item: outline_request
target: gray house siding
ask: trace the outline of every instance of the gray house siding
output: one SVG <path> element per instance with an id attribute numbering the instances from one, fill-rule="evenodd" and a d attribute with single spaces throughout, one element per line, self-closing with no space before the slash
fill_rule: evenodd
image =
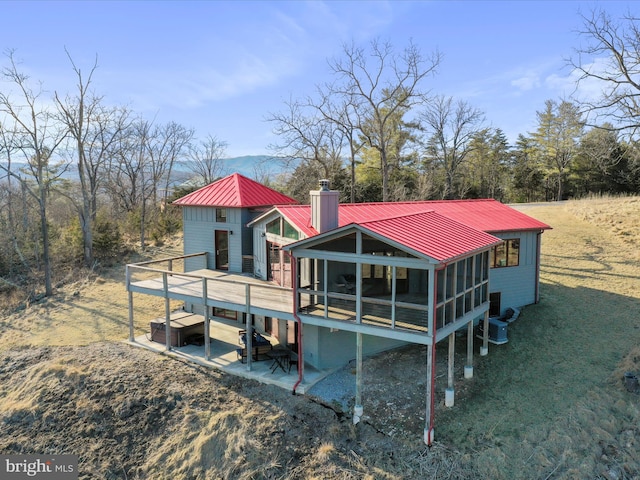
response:
<path id="1" fill-rule="evenodd" d="M 494 234 L 503 240 L 516 238 L 520 238 L 520 252 L 519 265 L 513 267 L 491 268 L 490 273 L 490 293 L 501 292 L 501 314 L 509 307 L 519 307 L 535 303 L 536 299 L 537 271 L 537 246 L 538 232 L 518 232 L 506 234 Z"/>
<path id="2" fill-rule="evenodd" d="M 187 206 L 183 208 L 184 255 L 202 252 L 207 252 L 207 269 L 216 269 L 215 260 L 215 230 L 233 232 L 229 237 L 229 272 L 242 272 L 243 230 L 243 218 L 241 209 L 228 208 L 226 222 L 216 222 L 216 209 L 211 207 L 191 207 Z M 186 270 L 201 268 L 196 262 L 187 260 L 185 266 Z"/>
<path id="3" fill-rule="evenodd" d="M 304 325 L 304 356 L 305 362 L 319 369 L 337 368 L 356 358 L 356 333 L 344 331 L 332 331 L 328 328 L 311 325 Z M 404 342 L 378 337 L 363 335 L 363 352 L 365 356 L 372 355 L 407 344 Z"/>

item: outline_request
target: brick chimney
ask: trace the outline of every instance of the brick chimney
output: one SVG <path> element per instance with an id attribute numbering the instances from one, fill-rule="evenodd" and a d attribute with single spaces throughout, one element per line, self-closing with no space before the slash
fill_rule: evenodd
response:
<path id="1" fill-rule="evenodd" d="M 339 191 L 334 191 L 329 189 L 329 180 L 323 179 L 319 181 L 320 190 L 310 191 L 311 211 L 311 224 L 319 233 L 323 233 L 327 231 L 338 227 L 338 219 Z"/>

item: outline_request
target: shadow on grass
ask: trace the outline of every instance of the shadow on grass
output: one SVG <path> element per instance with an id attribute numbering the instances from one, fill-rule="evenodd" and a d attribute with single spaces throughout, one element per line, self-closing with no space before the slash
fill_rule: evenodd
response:
<path id="1" fill-rule="evenodd" d="M 537 431 L 545 431 L 556 419 L 569 415 L 579 402 L 595 387 L 603 387 L 620 361 L 640 339 L 640 300 L 584 287 L 569 288 L 554 284 L 542 284 L 541 288 L 542 302 L 525 309 L 519 319 L 508 327 L 509 342 L 501 346 L 490 345 L 488 357 L 476 357 L 476 368 L 472 385 L 464 399 L 458 400 L 453 408 L 440 411 L 436 424 L 439 440 L 453 445 L 463 450 L 476 448 L 488 441 L 495 445 L 517 442 Z"/>

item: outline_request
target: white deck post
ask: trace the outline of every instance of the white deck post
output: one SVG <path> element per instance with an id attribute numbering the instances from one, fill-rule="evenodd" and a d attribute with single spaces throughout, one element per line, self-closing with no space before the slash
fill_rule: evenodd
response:
<path id="1" fill-rule="evenodd" d="M 445 406 L 450 407 L 454 407 L 454 373 L 455 351 L 455 332 L 449 333 L 448 357 L 448 386 L 445 392 Z"/>
<path id="2" fill-rule="evenodd" d="M 204 337 L 205 360 L 209 361 L 211 356 L 210 345 L 210 327 L 209 308 L 207 304 L 208 294 L 207 285 L 207 281 L 206 277 L 202 277 L 203 306 L 204 305 Z"/>
<path id="3" fill-rule="evenodd" d="M 134 324 L 133 301 L 133 293 L 130 289 L 131 277 L 131 272 L 128 264 L 126 267 L 126 285 L 128 293 L 128 305 L 129 327 L 129 341 L 132 342 L 134 341 Z"/>
<path id="4" fill-rule="evenodd" d="M 166 350 L 169 351 L 171 350 L 171 341 L 170 318 L 170 302 L 168 292 L 168 283 L 167 274 L 165 271 L 163 274 L 163 288 L 165 300 L 165 318 Z"/>
<path id="5" fill-rule="evenodd" d="M 426 392 L 425 426 L 424 433 L 424 441 L 429 447 L 433 443 L 434 429 L 432 422 L 432 398 L 434 394 L 433 383 L 433 355 L 434 345 L 430 344 L 427 347 L 427 359 Z"/>
<path id="6" fill-rule="evenodd" d="M 356 348 L 356 384 L 355 401 L 353 417 L 353 424 L 355 425 L 359 423 L 363 414 L 362 397 L 361 399 L 362 391 L 362 333 L 356 332 L 356 339 L 357 343 Z"/>
<path id="7" fill-rule="evenodd" d="M 129 340 L 130 342 L 134 342 L 134 325 L 133 302 L 133 292 L 129 291 L 128 294 L 128 299 L 129 321 Z"/>
<path id="8" fill-rule="evenodd" d="M 431 338 L 431 343 L 427 345 L 426 397 L 425 420 L 425 426 L 423 434 L 423 439 L 425 444 L 430 447 L 434 439 L 434 422 L 433 422 L 435 386 L 435 377 L 434 366 L 436 338 L 436 311 L 437 299 L 436 295 L 437 289 L 437 275 L 433 266 L 428 269 L 428 279 L 427 288 L 430 307 L 428 313 L 428 333 Z"/>
<path id="9" fill-rule="evenodd" d="M 250 298 L 250 285 L 247 283 L 245 286 L 246 313 L 246 332 L 245 339 L 246 337 L 247 359 L 247 371 L 251 371 L 252 367 L 252 334 L 251 315 L 249 314 Z"/>
<path id="10" fill-rule="evenodd" d="M 469 379 L 473 378 L 473 368 L 474 370 L 473 361 L 473 347 L 474 343 L 473 336 L 473 321 L 468 323 L 467 334 L 467 362 L 464 368 L 464 378 Z"/>
<path id="11" fill-rule="evenodd" d="M 483 343 L 480 349 L 480 356 L 484 356 L 488 355 L 488 349 L 489 327 L 489 312 L 487 311 L 486 310 L 484 319 L 484 323 L 483 340 L 482 338 Z"/>

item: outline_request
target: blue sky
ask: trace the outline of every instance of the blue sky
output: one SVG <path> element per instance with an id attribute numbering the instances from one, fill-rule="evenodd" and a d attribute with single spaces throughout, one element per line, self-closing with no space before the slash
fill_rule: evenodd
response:
<path id="1" fill-rule="evenodd" d="M 136 112 L 158 122 L 175 121 L 194 129 L 200 139 L 210 134 L 228 143 L 227 156 L 269 153 L 267 146 L 277 141 L 266 118 L 270 112 L 286 111 L 284 101 L 312 94 L 316 85 L 331 79 L 326 59 L 340 55 L 345 41 L 365 45 L 373 38 L 388 40 L 400 51 L 411 39 L 426 56 L 437 50 L 444 56 L 436 75 L 424 85 L 433 93 L 462 99 L 485 113 L 487 125 L 503 129 L 510 141 L 535 129 L 536 111 L 543 109 L 545 100 L 570 96 L 575 84 L 565 61 L 583 41 L 576 32 L 582 25 L 580 13 L 587 14 L 595 7 L 601 7 L 616 18 L 639 7 L 632 2 L 534 1 L 375 1 L 323 1 L 254 2 L 246 1 L 155 2 L 78 1 L 62 2 L 50 1 L 0 1 L 0 14 L 4 20 L 0 32 L 1 50 L 14 49 L 22 71 L 42 82 L 46 91 L 72 92 L 75 79 L 64 49 L 68 49 L 77 65 L 87 71 L 97 55 L 99 67 L 94 77 L 94 89 L 109 104 L 127 104 Z M 0 57 L 0 65 L 6 66 L 6 57 Z M 9 87 L 0 81 L 0 89 Z"/>

